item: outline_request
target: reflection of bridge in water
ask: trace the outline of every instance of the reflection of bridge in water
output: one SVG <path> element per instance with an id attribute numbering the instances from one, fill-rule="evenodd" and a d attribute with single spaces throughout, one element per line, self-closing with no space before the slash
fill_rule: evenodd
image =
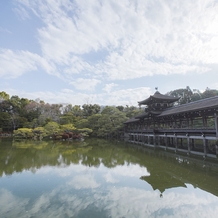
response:
<path id="1" fill-rule="evenodd" d="M 142 147 L 142 146 L 135 144 L 133 145 L 130 143 L 126 145 L 130 148 L 129 152 L 134 156 L 133 150 L 137 149 L 141 154 L 144 159 L 142 165 L 146 166 L 147 170 L 150 174 L 149 176 L 141 176 L 140 179 L 145 181 L 150 184 L 153 190 L 159 190 L 162 196 L 167 189 L 176 188 L 186 188 L 190 184 L 195 188 L 199 188 L 214 195 L 218 196 L 218 189 L 217 185 L 218 175 L 218 164 L 217 160 L 213 159 L 206 160 L 199 156 L 194 158 L 181 154 L 177 154 L 169 152 L 161 150 L 163 149 Z"/>
<path id="2" fill-rule="evenodd" d="M 177 106 L 173 106 L 173 103 L 180 99 L 174 97 L 160 94 L 157 90 L 155 94 L 144 100 L 139 102 L 139 105 L 146 105 L 145 112 L 125 122 L 125 137 L 131 142 L 144 145 L 146 146 L 163 148 L 167 150 L 172 150 L 176 152 L 184 152 L 190 155 L 192 154 L 212 157 L 216 157 L 218 154 L 218 96 L 197 101 Z"/>

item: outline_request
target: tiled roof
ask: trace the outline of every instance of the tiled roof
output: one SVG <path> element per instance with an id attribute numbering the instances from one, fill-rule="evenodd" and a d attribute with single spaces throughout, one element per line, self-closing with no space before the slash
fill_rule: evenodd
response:
<path id="1" fill-rule="evenodd" d="M 130 119 L 123 123 L 131 123 L 139 121 L 141 119 L 132 118 Z"/>
<path id="2" fill-rule="evenodd" d="M 162 111 L 152 111 L 148 112 L 145 112 L 134 117 L 137 118 L 142 118 L 146 117 L 150 114 L 157 115 L 161 114 Z"/>
<path id="3" fill-rule="evenodd" d="M 214 97 L 208 98 L 193 102 L 170 108 L 162 112 L 159 116 L 160 117 L 170 115 L 181 113 L 194 111 L 199 110 L 207 109 L 212 108 L 218 108 L 218 96 L 216 96 Z"/>
<path id="4" fill-rule="evenodd" d="M 209 98 L 208 98 L 197 101 L 191 102 L 192 103 L 183 104 L 179 106 L 172 107 L 165 110 L 161 113 L 159 112 L 161 111 L 157 111 L 157 113 L 151 112 L 149 112 L 155 115 L 156 113 L 157 117 L 161 117 L 165 116 L 178 114 L 186 112 L 191 112 L 196 111 L 216 108 L 218 111 L 218 96 L 213 97 Z M 138 121 L 142 118 L 146 117 L 150 114 L 147 112 L 145 112 L 137 116 L 126 121 L 125 123 L 130 123 Z"/>
<path id="5" fill-rule="evenodd" d="M 135 116 L 135 118 L 139 118 L 137 119 L 142 118 L 143 118 L 147 116 L 148 116 L 149 113 L 145 112 L 139 115 Z"/>
<path id="6" fill-rule="evenodd" d="M 154 95 L 149 97 L 149 98 L 146 99 L 142 101 L 137 102 L 140 104 L 138 105 L 143 105 L 141 104 L 145 105 L 149 104 L 152 100 L 153 99 L 162 100 L 166 100 L 166 101 L 171 103 L 176 101 L 180 99 L 179 97 L 168 96 L 166 95 L 160 94 L 157 90 Z"/>

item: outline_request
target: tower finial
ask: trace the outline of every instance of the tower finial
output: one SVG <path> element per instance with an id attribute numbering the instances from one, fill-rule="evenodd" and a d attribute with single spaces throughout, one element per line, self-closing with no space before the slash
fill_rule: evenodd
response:
<path id="1" fill-rule="evenodd" d="M 155 87 L 155 90 L 158 90 L 158 87 Z"/>

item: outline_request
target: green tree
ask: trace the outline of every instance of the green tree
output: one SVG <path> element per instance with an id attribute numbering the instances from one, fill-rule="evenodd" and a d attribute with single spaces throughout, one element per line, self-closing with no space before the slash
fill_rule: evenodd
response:
<path id="1" fill-rule="evenodd" d="M 8 122 L 6 126 L 7 126 L 8 129 L 6 130 L 12 131 L 10 130 L 15 130 L 17 127 L 18 126 L 16 120 L 17 122 L 17 114 L 13 104 L 12 104 L 10 100 L 4 100 L 0 102 L 0 112 L 4 112 L 8 114 L 9 119 L 7 119 Z M 5 119 L 3 120 L 7 121 Z M 5 118 L 5 116 L 3 117 Z"/>
<path id="2" fill-rule="evenodd" d="M 102 137 L 107 137 L 107 136 L 111 137 L 115 137 L 123 131 L 123 124 L 127 119 L 126 115 L 120 111 L 116 107 L 110 106 L 106 106 L 103 110 L 101 114 L 102 115 L 99 119 L 98 121 L 99 127 L 97 134 L 97 136 Z"/>
<path id="3" fill-rule="evenodd" d="M 124 106 L 117 106 L 116 108 L 120 110 L 120 111 L 124 111 Z"/>
<path id="4" fill-rule="evenodd" d="M 76 122 L 76 118 L 73 116 L 72 112 L 68 112 L 60 116 L 60 123 L 61 125 L 75 123 Z"/>
<path id="5" fill-rule="evenodd" d="M 81 119 L 77 121 L 76 124 L 76 128 L 80 128 L 78 129 L 82 128 L 86 128 L 89 127 L 89 123 L 88 119 Z"/>
<path id="6" fill-rule="evenodd" d="M 52 135 L 59 132 L 60 130 L 59 124 L 56 122 L 48 122 L 44 127 L 48 135 Z"/>
<path id="7" fill-rule="evenodd" d="M 180 97 L 179 101 L 178 101 L 174 104 L 178 104 L 179 105 L 188 103 L 192 101 L 193 92 L 188 85 L 185 89 L 177 89 L 173 91 L 168 92 L 167 94 L 171 96 L 178 97 Z"/>
<path id="8" fill-rule="evenodd" d="M 197 89 L 193 89 L 192 101 L 196 101 L 202 99 L 202 93 Z"/>
<path id="9" fill-rule="evenodd" d="M 20 138 L 27 138 L 25 139 L 29 138 L 32 138 L 33 137 L 33 133 L 32 129 L 28 128 L 18 128 L 17 130 L 13 130 L 15 131 L 13 132 L 15 137 Z"/>
<path id="10" fill-rule="evenodd" d="M 24 109 L 26 112 L 26 117 L 28 121 L 29 122 L 33 124 L 33 128 L 37 127 L 39 124 L 39 119 L 41 112 L 40 107 L 40 103 L 37 102 L 32 100 L 28 102 L 29 103 L 25 105 Z"/>
<path id="11" fill-rule="evenodd" d="M 7 92 L 2 91 L 1 93 L 0 91 L 0 102 L 4 100 L 9 100 L 10 98 L 9 94 L 5 93 Z"/>
<path id="12" fill-rule="evenodd" d="M 82 117 L 83 113 L 82 109 L 81 109 L 80 105 L 76 105 L 72 107 L 72 111 L 71 111 L 74 116 L 77 117 Z"/>
<path id="13" fill-rule="evenodd" d="M 41 139 L 39 140 L 43 139 L 43 136 L 44 138 L 47 134 L 46 131 L 44 127 L 38 127 L 34 128 L 32 132 L 33 132 L 34 136 L 34 139 Z"/>
<path id="14" fill-rule="evenodd" d="M 208 98 L 213 97 L 218 95 L 218 90 L 207 88 L 206 89 L 202 94 L 202 98 Z"/>
<path id="15" fill-rule="evenodd" d="M 72 124 L 63 124 L 65 125 L 60 125 L 60 129 L 64 132 L 71 132 L 75 130 L 76 129 L 74 125 Z"/>
<path id="16" fill-rule="evenodd" d="M 7 131 L 11 129 L 11 119 L 9 113 L 5 112 L 0 112 L 0 125 L 1 131 Z"/>
<path id="17" fill-rule="evenodd" d="M 78 129 L 78 131 L 81 135 L 82 134 L 83 137 L 87 137 L 88 136 L 93 132 L 92 129 L 86 128 L 81 128 L 83 129 Z"/>
<path id="18" fill-rule="evenodd" d="M 83 115 L 84 117 L 88 117 L 94 114 L 96 114 L 100 112 L 101 108 L 98 104 L 92 104 L 94 105 L 90 104 L 84 104 L 83 106 L 82 104 L 83 111 Z"/>
<path id="19" fill-rule="evenodd" d="M 126 105 L 126 106 L 123 111 L 124 111 L 124 112 L 126 115 L 126 117 L 131 118 L 137 115 L 142 113 L 142 110 L 139 108 L 134 106 L 130 106 Z"/>
<path id="20" fill-rule="evenodd" d="M 88 120 L 88 124 L 87 127 L 93 130 L 92 134 L 93 136 L 97 136 L 99 128 L 100 128 L 99 120 L 102 116 L 102 114 L 94 114 L 90 116 L 89 116 L 87 120 Z"/>

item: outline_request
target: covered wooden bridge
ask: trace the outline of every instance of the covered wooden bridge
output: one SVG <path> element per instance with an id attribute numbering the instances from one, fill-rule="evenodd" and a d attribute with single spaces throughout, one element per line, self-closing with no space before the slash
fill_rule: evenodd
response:
<path id="1" fill-rule="evenodd" d="M 191 154 L 214 157 L 218 156 L 218 96 L 197 101 L 177 106 L 172 106 L 180 99 L 171 96 L 163 95 L 156 91 L 155 94 L 144 100 L 138 102 L 140 106 L 145 104 L 145 109 L 143 113 L 126 121 L 125 123 L 125 136 L 127 137 L 128 141 L 152 147 L 158 147 L 170 150 L 185 152 L 189 155 Z"/>

